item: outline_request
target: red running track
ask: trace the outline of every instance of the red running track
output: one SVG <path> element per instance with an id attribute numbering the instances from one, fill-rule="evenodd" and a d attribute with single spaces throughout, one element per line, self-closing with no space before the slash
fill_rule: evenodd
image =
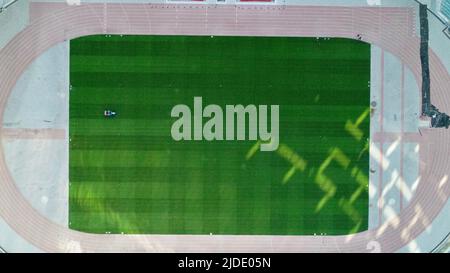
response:
<path id="1" fill-rule="evenodd" d="M 355 38 L 357 34 L 362 34 L 363 40 L 376 45 L 396 55 L 415 75 L 417 82 L 420 82 L 419 40 L 413 31 L 414 11 L 408 8 L 284 6 L 263 6 L 191 5 L 187 4 L 171 5 L 139 4 L 87 4 L 72 7 L 48 3 L 33 3 L 31 11 L 47 11 L 33 15 L 35 19 L 0 51 L 0 99 L 1 119 L 11 91 L 20 76 L 35 58 L 57 43 L 80 36 L 105 33 L 114 34 L 173 34 L 196 35 L 223 35 L 337 37 Z M 22 238 L 46 252 L 62 252 L 71 247 L 86 252 L 131 251 L 224 252 L 369 252 L 375 244 L 384 252 L 395 252 L 413 240 L 428 227 L 447 201 L 450 194 L 450 183 L 440 183 L 450 170 L 448 158 L 450 151 L 450 130 L 423 130 L 422 134 L 428 141 L 427 145 L 421 147 L 420 169 L 422 180 L 408 206 L 403 209 L 398 217 L 375 229 L 348 236 L 242 236 L 174 235 L 101 235 L 78 232 L 56 224 L 37 212 L 18 190 L 5 163 L 4 153 L 0 153 L 0 215 Z M 449 73 L 436 55 L 430 51 L 430 62 L 433 102 L 441 111 L 450 112 L 450 95 L 447 89 L 450 85 Z M 0 128 L 0 137 L 4 129 Z"/>

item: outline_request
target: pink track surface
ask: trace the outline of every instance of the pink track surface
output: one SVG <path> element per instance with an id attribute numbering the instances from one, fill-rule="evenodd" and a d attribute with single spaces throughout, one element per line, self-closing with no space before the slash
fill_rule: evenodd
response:
<path id="1" fill-rule="evenodd" d="M 414 10 L 406 8 L 354 7 L 272 6 L 191 5 L 109 4 L 87 4 L 72 7 L 48 3 L 31 3 L 31 9 L 34 20 L 0 51 L 0 107 L 2 116 L 9 96 L 19 77 L 33 60 L 52 46 L 62 41 L 86 35 L 107 33 L 112 34 L 147 34 L 222 35 L 337 37 L 355 38 L 357 34 L 362 34 L 363 40 L 376 45 L 396 55 L 413 73 L 420 83 L 419 39 L 413 35 Z M 83 233 L 55 224 L 37 212 L 18 190 L 5 163 L 5 156 L 1 152 L 0 163 L 0 216 L 23 238 L 43 251 L 54 252 L 66 251 L 69 245 L 79 245 L 82 251 L 93 252 L 123 251 L 230 252 L 368 252 L 371 241 L 376 241 L 384 252 L 394 252 L 416 238 L 433 220 L 447 201 L 450 194 L 450 183 L 439 183 L 450 170 L 448 158 L 450 151 L 450 130 L 421 130 L 426 142 L 421 146 L 420 173 L 422 179 L 412 200 L 403 209 L 398 217 L 375 229 L 349 236 L 233 236 L 179 235 L 100 235 Z M 450 93 L 446 89 L 450 84 L 450 75 L 431 49 L 430 58 L 433 103 L 443 112 L 450 112 Z M 382 139 L 388 139 L 392 136 L 377 136 Z"/>

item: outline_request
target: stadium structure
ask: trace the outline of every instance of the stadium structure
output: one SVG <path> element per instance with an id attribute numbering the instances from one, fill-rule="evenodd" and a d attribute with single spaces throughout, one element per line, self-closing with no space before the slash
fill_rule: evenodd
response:
<path id="1" fill-rule="evenodd" d="M 0 252 L 448 252 L 450 248 L 450 163 L 448 159 L 450 152 L 450 0 L 411 1 L 407 0 L 129 0 L 32 0 L 0 1 L 0 154 Z"/>

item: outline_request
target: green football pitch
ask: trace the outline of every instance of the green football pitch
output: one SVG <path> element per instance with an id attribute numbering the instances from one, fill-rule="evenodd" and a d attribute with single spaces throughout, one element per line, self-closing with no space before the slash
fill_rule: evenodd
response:
<path id="1" fill-rule="evenodd" d="M 70 66 L 69 225 L 71 229 L 94 233 L 173 234 L 292 235 L 326 234 L 331 235 L 348 234 L 366 230 L 368 225 L 369 115 L 370 45 L 355 40 L 277 37 L 124 36 L 98 36 L 81 37 L 70 42 Z M 171 126 L 177 119 L 171 117 L 171 109 L 179 103 L 193 108 L 193 98 L 201 95 L 204 104 L 231 105 L 279 105 L 279 148 L 271 152 L 258 150 L 260 142 L 247 140 L 223 141 L 174 141 L 171 135 Z M 118 114 L 113 118 L 104 118 L 104 109 L 114 110 Z"/>

